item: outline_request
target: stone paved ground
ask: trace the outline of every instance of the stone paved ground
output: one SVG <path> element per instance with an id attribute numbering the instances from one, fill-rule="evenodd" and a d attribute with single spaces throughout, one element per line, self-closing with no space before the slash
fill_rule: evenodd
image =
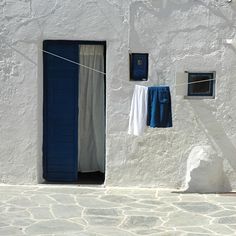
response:
<path id="1" fill-rule="evenodd" d="M 91 188 L 72 186 L 42 185 L 36 186 L 8 186 L 2 185 L 0 188 L 0 236 L 19 236 L 23 235 L 32 236 L 38 235 L 57 236 L 102 236 L 106 235 L 117 236 L 148 235 L 146 236 L 171 235 L 236 235 L 236 194 L 222 195 L 208 194 L 208 195 L 176 193 L 170 190 L 140 189 L 110 188 Z"/>

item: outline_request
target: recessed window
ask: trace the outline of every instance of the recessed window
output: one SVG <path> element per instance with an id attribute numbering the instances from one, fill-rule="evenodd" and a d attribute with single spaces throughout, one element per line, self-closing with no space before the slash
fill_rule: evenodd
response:
<path id="1" fill-rule="evenodd" d="M 214 96 L 215 78 L 215 74 L 214 72 L 208 73 L 193 73 L 189 72 L 188 75 L 188 96 L 208 96 L 212 97 Z"/>

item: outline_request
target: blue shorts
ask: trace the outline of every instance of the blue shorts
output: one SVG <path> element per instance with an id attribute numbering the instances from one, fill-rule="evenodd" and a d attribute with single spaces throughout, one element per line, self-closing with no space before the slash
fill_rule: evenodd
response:
<path id="1" fill-rule="evenodd" d="M 157 127 L 163 128 L 172 127 L 172 119 L 171 104 L 171 100 L 170 91 L 168 86 L 160 86 L 158 87 L 149 87 L 148 90 L 148 110 L 147 121 L 147 125 L 154 128 Z"/>

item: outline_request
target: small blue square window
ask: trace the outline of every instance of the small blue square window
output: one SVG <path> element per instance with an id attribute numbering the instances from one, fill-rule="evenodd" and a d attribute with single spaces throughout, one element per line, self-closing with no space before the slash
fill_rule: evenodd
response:
<path id="1" fill-rule="evenodd" d="M 188 96 L 214 96 L 215 74 L 214 72 L 206 73 L 193 73 L 189 72 L 188 75 Z"/>

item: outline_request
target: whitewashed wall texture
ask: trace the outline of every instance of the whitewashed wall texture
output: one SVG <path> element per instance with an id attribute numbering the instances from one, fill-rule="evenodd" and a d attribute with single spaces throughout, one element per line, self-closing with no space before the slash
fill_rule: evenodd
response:
<path id="1" fill-rule="evenodd" d="M 107 95 L 106 181 L 105 186 L 128 186 L 181 188 L 185 180 L 187 159 L 194 146 L 211 145 L 223 159 L 225 180 L 232 188 L 236 188 L 236 50 L 233 45 L 226 43 L 226 39 L 236 39 L 236 3 L 219 0 L 73 0 L 0 0 L 0 183 L 29 184 L 42 182 L 42 104 L 43 100 L 42 53 L 42 41 L 48 39 L 81 40 L 106 40 L 107 44 Z M 148 129 L 144 136 L 136 137 L 127 134 L 130 104 L 135 84 L 152 85 L 169 85 L 171 89 L 173 120 L 174 127 L 167 129 Z M 176 84 L 186 82 L 186 71 L 216 71 L 216 99 L 192 101 L 184 98 L 186 86 L 176 87 Z M 149 52 L 149 81 L 136 83 L 129 81 L 129 50 L 133 52 Z"/>

